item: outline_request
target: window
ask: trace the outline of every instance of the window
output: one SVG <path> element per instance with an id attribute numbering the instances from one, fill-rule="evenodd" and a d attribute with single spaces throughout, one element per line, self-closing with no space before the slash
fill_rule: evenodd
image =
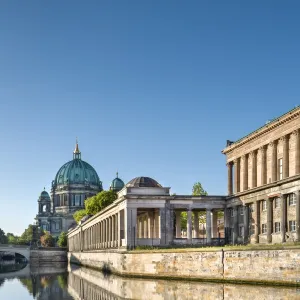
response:
<path id="1" fill-rule="evenodd" d="M 58 230 L 60 229 L 60 225 L 59 222 L 56 222 L 55 225 L 55 229 Z"/>
<path id="2" fill-rule="evenodd" d="M 265 234 L 267 231 L 267 224 L 262 224 L 262 234 Z"/>
<path id="3" fill-rule="evenodd" d="M 244 234 L 244 226 L 239 226 L 239 236 L 242 236 L 243 238 Z"/>
<path id="4" fill-rule="evenodd" d="M 289 231 L 296 231 L 296 223 L 294 219 L 293 221 L 289 221 Z"/>
<path id="5" fill-rule="evenodd" d="M 256 226 L 252 225 L 250 227 L 250 235 L 256 234 L 255 233 L 255 227 Z"/>
<path id="6" fill-rule="evenodd" d="M 283 178 L 283 171 L 282 158 L 278 160 L 279 164 L 279 180 L 282 180 Z"/>
<path id="7" fill-rule="evenodd" d="M 281 205 L 281 198 L 278 197 L 274 199 L 274 206 L 275 208 L 279 208 Z"/>
<path id="8" fill-rule="evenodd" d="M 240 215 L 244 215 L 244 208 L 245 207 L 241 206 L 239 208 Z"/>
<path id="9" fill-rule="evenodd" d="M 293 193 L 289 194 L 288 193 L 287 197 L 289 205 L 290 206 L 296 205 L 296 195 Z"/>
<path id="10" fill-rule="evenodd" d="M 262 210 L 265 211 L 267 210 L 267 204 L 266 200 L 263 200 L 262 203 Z"/>
<path id="11" fill-rule="evenodd" d="M 231 207 L 230 212 L 230 216 L 233 217 L 233 209 Z"/>
<path id="12" fill-rule="evenodd" d="M 47 224 L 43 224 L 42 227 L 43 230 L 46 231 L 47 231 Z"/>
<path id="13" fill-rule="evenodd" d="M 274 225 L 275 229 L 275 233 L 277 233 L 281 231 L 280 224 L 280 222 L 275 222 L 275 227 Z"/>
<path id="14" fill-rule="evenodd" d="M 75 206 L 80 206 L 80 195 L 75 195 Z"/>

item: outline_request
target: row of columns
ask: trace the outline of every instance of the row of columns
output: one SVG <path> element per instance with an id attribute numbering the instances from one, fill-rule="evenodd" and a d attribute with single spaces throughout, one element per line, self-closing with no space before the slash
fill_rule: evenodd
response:
<path id="1" fill-rule="evenodd" d="M 257 150 L 255 150 L 238 158 L 233 161 L 227 163 L 228 171 L 228 193 L 229 195 L 243 191 L 247 190 L 248 188 L 253 188 L 257 187 L 258 183 L 257 176 L 257 156 L 259 150 L 261 157 L 261 180 L 260 184 L 262 185 L 267 184 L 267 147 L 271 149 L 271 179 L 273 183 L 279 179 L 278 161 L 277 156 L 278 139 L 270 143 L 261 147 Z M 289 177 L 289 143 L 290 135 L 287 135 L 280 138 L 283 144 L 283 158 L 282 162 L 283 166 L 282 175 L 282 179 Z M 294 135 L 296 143 L 295 144 L 295 175 L 300 174 L 300 135 L 299 130 L 295 130 L 292 134 Z M 248 167 L 251 160 L 251 175 L 252 173 L 251 183 L 252 183 L 250 187 L 248 185 Z M 241 165 L 243 169 L 243 185 L 241 188 L 240 183 Z M 234 184 L 233 181 L 233 174 L 234 176 Z M 234 168 L 234 174 L 232 173 Z"/>
<path id="2" fill-rule="evenodd" d="M 280 223 L 281 242 L 286 242 L 287 222 L 287 195 L 281 195 L 281 202 Z M 273 204 L 274 198 L 269 198 L 267 201 L 267 242 L 270 243 L 272 242 L 272 236 L 274 224 L 273 223 Z M 254 238 L 256 243 L 259 243 L 259 236 L 261 233 L 261 226 L 260 217 L 261 213 L 260 208 L 260 201 L 256 201 L 255 205 L 256 219 Z M 296 231 L 295 233 L 296 237 L 296 241 L 300 241 L 300 191 L 295 191 L 296 199 Z"/>
<path id="3" fill-rule="evenodd" d="M 159 217 L 157 212 L 155 211 L 150 211 L 145 214 L 139 217 L 137 223 L 138 230 L 137 235 L 138 238 L 159 238 Z"/>
<path id="4" fill-rule="evenodd" d="M 206 212 L 206 235 L 207 243 L 210 243 L 212 238 L 217 238 L 218 236 L 217 223 L 217 211 L 212 211 L 211 209 L 207 209 Z M 198 211 L 193 211 L 191 209 L 187 210 L 187 237 L 188 243 L 192 243 L 193 234 L 192 215 L 194 215 L 194 236 L 195 238 L 199 238 L 199 215 Z M 181 238 L 181 211 L 177 210 L 175 211 L 176 217 L 176 238 Z"/>

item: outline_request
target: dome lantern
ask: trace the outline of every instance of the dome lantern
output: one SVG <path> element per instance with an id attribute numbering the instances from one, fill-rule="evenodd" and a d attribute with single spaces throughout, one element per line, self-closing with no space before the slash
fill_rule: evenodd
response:
<path id="1" fill-rule="evenodd" d="M 76 139 L 76 143 L 75 148 L 73 152 L 73 159 L 81 159 L 81 153 L 79 149 L 77 137 Z"/>
<path id="2" fill-rule="evenodd" d="M 118 177 L 118 172 L 116 173 L 116 177 L 112 182 L 110 188 L 110 190 L 112 190 L 116 192 L 120 191 L 125 185 L 123 181 Z"/>

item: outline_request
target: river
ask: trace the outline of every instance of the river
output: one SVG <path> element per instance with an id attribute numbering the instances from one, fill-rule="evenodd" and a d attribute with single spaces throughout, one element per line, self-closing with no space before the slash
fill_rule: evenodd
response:
<path id="1" fill-rule="evenodd" d="M 96 300 L 105 299 L 109 300 L 130 299 L 151 299 L 155 300 L 166 299 L 170 300 L 201 299 L 215 300 L 222 299 L 240 299 L 263 300 L 286 299 L 291 300 L 296 299 L 300 299 L 300 289 L 295 288 L 249 285 L 241 285 L 180 281 L 123 278 L 112 275 L 104 274 L 100 272 L 82 267 L 62 265 L 45 265 L 37 267 L 31 267 L 12 261 L 0 263 L 0 300 L 29 300 L 33 299 L 50 300 L 69 300 L 73 299 Z"/>

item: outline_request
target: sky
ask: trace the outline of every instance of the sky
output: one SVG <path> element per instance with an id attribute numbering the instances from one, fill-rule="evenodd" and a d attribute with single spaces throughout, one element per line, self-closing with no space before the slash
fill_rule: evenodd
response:
<path id="1" fill-rule="evenodd" d="M 137 176 L 148 176 L 171 188 L 171 193 L 191 194 L 193 184 L 199 180 L 210 195 L 222 195 L 227 193 L 227 175 L 225 157 L 221 152 L 227 139 L 236 140 L 300 104 L 300 38 L 300 1 L 178 1 L 174 0 L 132 1 L 37 1 L 0 1 L 0 170 L 1 204 L 0 227 L 6 232 L 21 234 L 27 226 L 33 222 L 38 209 L 37 200 L 44 186 L 49 193 L 51 183 L 60 167 L 71 159 L 77 136 L 83 159 L 95 168 L 106 190 L 117 172 L 125 183 Z"/>

